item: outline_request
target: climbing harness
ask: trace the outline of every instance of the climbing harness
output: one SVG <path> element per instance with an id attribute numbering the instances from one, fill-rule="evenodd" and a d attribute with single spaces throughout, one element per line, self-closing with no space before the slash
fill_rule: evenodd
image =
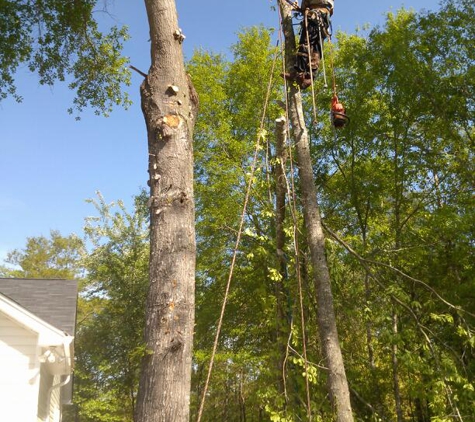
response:
<path id="1" fill-rule="evenodd" d="M 310 77 L 312 93 L 312 101 L 314 122 L 317 122 L 317 111 L 314 86 L 314 55 L 319 54 L 319 58 L 321 62 L 324 81 L 324 88 L 328 87 L 327 73 L 326 71 L 324 49 L 324 39 L 328 38 L 331 50 L 332 50 L 331 37 L 331 31 L 328 31 L 323 19 L 322 12 L 306 9 L 304 13 L 304 25 L 306 41 L 306 55 L 308 62 L 308 66 Z M 332 77 L 332 83 L 333 95 L 331 103 L 331 121 L 335 129 L 343 128 L 350 121 L 346 114 L 344 106 L 338 99 L 335 73 L 333 63 L 333 56 L 331 51 L 330 58 L 330 69 Z M 309 18 L 317 22 L 318 27 L 319 47 L 319 51 L 313 52 L 310 41 L 309 26 L 308 24 Z M 329 18 L 325 16 L 326 20 Z"/>

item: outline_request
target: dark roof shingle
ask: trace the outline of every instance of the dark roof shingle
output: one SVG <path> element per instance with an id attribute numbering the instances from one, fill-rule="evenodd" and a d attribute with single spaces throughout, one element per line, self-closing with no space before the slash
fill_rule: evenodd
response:
<path id="1" fill-rule="evenodd" d="M 38 317 L 55 327 L 71 335 L 75 334 L 76 313 L 78 286 L 76 280 L 42 279 L 0 278 L 0 293 L 8 297 Z"/>

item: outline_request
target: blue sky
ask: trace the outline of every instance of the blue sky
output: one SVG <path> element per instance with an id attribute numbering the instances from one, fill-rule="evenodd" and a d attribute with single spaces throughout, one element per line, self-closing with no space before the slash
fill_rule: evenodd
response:
<path id="1" fill-rule="evenodd" d="M 0 263 L 8 250 L 24 247 L 27 237 L 45 235 L 52 229 L 60 230 L 62 234 L 81 233 L 85 217 L 96 213 L 93 207 L 85 203 L 85 199 L 94 197 L 96 191 L 101 191 L 107 201 L 122 199 L 128 204 L 141 187 L 146 186 L 147 168 L 146 133 L 138 93 L 142 77 L 137 74 L 132 75 L 133 85 L 128 89 L 134 104 L 128 111 L 118 109 L 108 118 L 98 117 L 86 111 L 79 122 L 67 113 L 74 97 L 65 85 L 58 84 L 53 87 L 40 86 L 37 77 L 22 67 L 16 76 L 18 91 L 25 99 L 19 104 L 9 98 L 0 103 Z M 189 58 L 195 49 L 199 48 L 227 54 L 240 29 L 258 24 L 278 28 L 278 14 L 271 8 L 276 4 L 276 0 L 243 0 L 239 1 L 219 0 L 177 0 L 180 26 L 186 36 L 184 47 L 185 56 Z M 334 29 L 352 32 L 366 24 L 373 26 L 383 23 L 385 14 L 403 6 L 417 10 L 438 10 L 438 0 L 417 0 L 411 3 L 393 0 L 335 0 Z M 105 0 L 109 14 L 101 13 L 96 14 L 106 23 L 127 24 L 132 37 L 126 46 L 124 54 L 130 57 L 131 64 L 146 72 L 149 66 L 148 27 L 143 0 Z"/>

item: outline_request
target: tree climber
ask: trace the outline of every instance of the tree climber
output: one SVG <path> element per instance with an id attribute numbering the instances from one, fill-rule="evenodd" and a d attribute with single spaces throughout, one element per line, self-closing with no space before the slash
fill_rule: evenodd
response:
<path id="1" fill-rule="evenodd" d="M 297 82 L 301 89 L 305 89 L 312 85 L 313 81 L 313 75 L 318 69 L 320 61 L 323 55 L 323 41 L 329 36 L 330 18 L 333 13 L 334 4 L 334 0 L 302 0 L 302 4 L 300 8 L 294 6 L 295 10 L 304 15 L 304 17 L 301 23 L 299 44 L 297 52 L 295 65 L 293 70 L 283 75 L 286 79 Z"/>

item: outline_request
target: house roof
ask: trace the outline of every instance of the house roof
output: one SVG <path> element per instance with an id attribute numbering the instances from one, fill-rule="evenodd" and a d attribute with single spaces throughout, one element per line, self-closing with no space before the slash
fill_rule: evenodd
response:
<path id="1" fill-rule="evenodd" d="M 0 278 L 0 293 L 14 301 L 30 312 L 56 328 L 73 336 L 75 332 L 77 297 L 77 281 L 72 280 L 52 279 L 54 280 L 44 279 Z"/>

